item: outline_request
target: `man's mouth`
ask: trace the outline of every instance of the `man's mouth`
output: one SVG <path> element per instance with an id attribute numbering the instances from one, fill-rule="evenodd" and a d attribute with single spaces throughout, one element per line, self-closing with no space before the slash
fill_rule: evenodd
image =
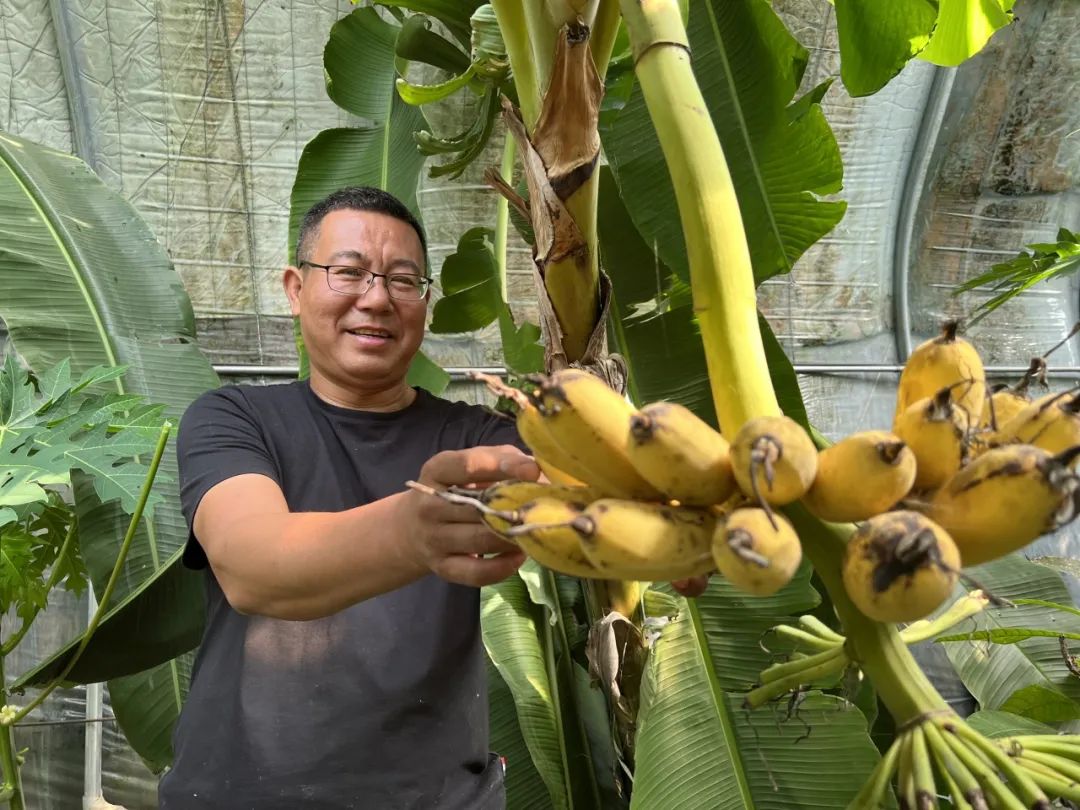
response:
<path id="1" fill-rule="evenodd" d="M 392 333 L 384 329 L 369 327 L 363 327 L 359 328 L 346 330 L 349 334 L 356 336 L 366 338 L 389 339 L 393 337 Z"/>

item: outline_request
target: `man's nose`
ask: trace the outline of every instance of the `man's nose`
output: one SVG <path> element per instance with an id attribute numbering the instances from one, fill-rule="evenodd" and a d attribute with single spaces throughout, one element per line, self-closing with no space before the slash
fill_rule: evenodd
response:
<path id="1" fill-rule="evenodd" d="M 392 300 L 389 295 L 388 288 L 388 279 L 377 276 L 373 276 L 365 293 L 355 298 L 355 307 L 362 309 L 392 309 Z"/>

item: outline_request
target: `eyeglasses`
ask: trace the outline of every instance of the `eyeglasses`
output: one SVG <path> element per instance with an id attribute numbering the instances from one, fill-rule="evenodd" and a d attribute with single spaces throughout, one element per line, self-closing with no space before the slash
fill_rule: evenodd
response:
<path id="1" fill-rule="evenodd" d="M 303 261 L 299 264 L 325 270 L 328 284 L 333 291 L 346 295 L 361 296 L 367 293 L 376 278 L 384 279 L 389 296 L 397 300 L 416 301 L 424 299 L 433 279 L 413 274 L 381 274 L 362 268 L 345 265 L 322 265 L 307 261 Z"/>

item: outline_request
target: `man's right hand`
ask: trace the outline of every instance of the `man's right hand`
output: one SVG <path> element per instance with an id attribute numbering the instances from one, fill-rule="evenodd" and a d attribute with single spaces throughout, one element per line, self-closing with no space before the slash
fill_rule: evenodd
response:
<path id="1" fill-rule="evenodd" d="M 453 504 L 434 496 L 413 490 L 400 501 L 406 533 L 406 544 L 412 556 L 437 575 L 451 582 L 478 587 L 498 582 L 511 574 L 524 562 L 525 556 L 517 547 L 501 538 L 482 522 L 479 512 L 472 507 Z M 451 486 L 479 488 L 496 481 L 507 479 L 537 480 L 540 470 L 533 459 L 512 445 L 469 448 L 459 451 L 446 451 L 433 456 L 421 469 L 419 482 L 441 491 Z"/>

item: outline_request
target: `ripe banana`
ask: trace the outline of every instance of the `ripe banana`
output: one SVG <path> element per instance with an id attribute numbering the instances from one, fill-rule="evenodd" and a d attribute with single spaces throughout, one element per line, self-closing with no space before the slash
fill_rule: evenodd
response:
<path id="1" fill-rule="evenodd" d="M 627 456 L 639 474 L 668 498 L 689 506 L 706 506 L 724 502 L 736 488 L 732 468 L 728 442 L 722 435 L 684 406 L 671 402 L 655 402 L 644 407 L 630 417 L 629 438 L 627 445 Z"/>
<path id="2" fill-rule="evenodd" d="M 731 444 L 731 455 L 733 471 L 739 487 L 745 494 L 772 505 L 784 505 L 802 497 L 812 484 L 817 471 L 818 456 L 817 449 L 803 428 L 793 420 L 785 416 L 773 417 L 762 417 L 750 420 L 740 428 Z"/>
<path id="3" fill-rule="evenodd" d="M 967 415 L 970 423 L 983 413 L 985 394 L 985 374 L 981 359 L 975 348 L 964 339 L 957 337 L 958 322 L 950 320 L 943 325 L 942 334 L 917 346 L 906 362 L 899 381 L 897 396 L 896 419 L 915 402 L 935 395 L 944 388 L 951 387 L 955 404 Z"/>
<path id="4" fill-rule="evenodd" d="M 588 503 L 600 497 L 600 493 L 589 487 L 571 487 L 517 480 L 506 480 L 491 485 L 478 494 L 482 503 L 492 509 L 508 513 L 514 513 L 527 503 L 542 498 L 558 500 L 574 506 L 579 510 L 584 508 Z M 488 526 L 498 533 L 504 535 L 511 527 L 521 522 L 521 516 L 515 514 L 515 521 L 511 523 L 498 516 L 484 513 L 482 519 Z"/>
<path id="5" fill-rule="evenodd" d="M 678 580 L 708 573 L 714 568 L 711 547 L 716 518 L 709 511 L 663 504 L 617 499 L 601 499 L 591 503 L 572 524 L 581 538 L 581 547 L 586 557 L 609 579 L 632 579 L 654 581 Z"/>
<path id="6" fill-rule="evenodd" d="M 1018 393 L 1012 388 L 1005 384 L 995 389 L 987 400 L 979 424 L 980 429 L 994 431 L 1006 424 L 1031 402 L 1023 393 Z"/>
<path id="7" fill-rule="evenodd" d="M 916 459 L 916 472 L 913 488 L 917 490 L 933 490 L 945 483 L 968 460 L 968 421 L 966 412 L 952 403 L 951 388 L 944 388 L 933 396 L 916 401 L 897 417 L 893 431 L 912 451 Z"/>
<path id="8" fill-rule="evenodd" d="M 601 579 L 606 577 L 583 555 L 578 533 L 571 527 L 574 520 L 580 517 L 581 511 L 576 505 L 556 498 L 541 497 L 520 507 L 517 511 L 521 524 L 508 530 L 508 537 L 531 557 L 547 568 L 568 575 L 583 578 Z"/>
<path id="9" fill-rule="evenodd" d="M 898 436 L 885 431 L 864 431 L 846 437 L 819 453 L 817 473 L 813 484 L 803 498 L 803 503 L 814 514 L 824 520 L 836 522 L 861 521 L 892 508 L 909 492 L 916 478 L 917 463 L 915 455 Z"/>
<path id="10" fill-rule="evenodd" d="M 545 459 L 539 458 L 535 458 L 537 463 L 545 477 L 553 484 L 565 486 L 585 486 L 585 483 L 555 466 L 550 462 Z"/>
<path id="11" fill-rule="evenodd" d="M 1020 549 L 1038 537 L 1073 520 L 1080 505 L 1080 479 L 1069 467 L 1080 453 L 1080 445 L 1056 455 L 1040 448 L 1018 444 L 991 449 L 962 469 L 936 493 L 925 508 L 926 514 L 949 533 L 958 545 L 965 566 L 980 564 Z"/>
<path id="12" fill-rule="evenodd" d="M 901 510 L 876 516 L 861 524 L 849 541 L 843 562 L 842 576 L 846 591 L 858 609 L 871 619 L 883 622 L 911 622 L 928 616 L 949 597 L 958 579 L 961 553 L 947 531 L 929 518 L 917 512 Z"/>
<path id="13" fill-rule="evenodd" d="M 535 459 L 543 471 L 545 464 L 553 466 L 580 481 L 585 481 L 584 476 L 589 475 L 589 470 L 578 462 L 576 458 L 564 450 L 550 431 L 549 426 L 537 407 L 534 399 L 520 392 L 514 392 L 520 396 L 514 396 L 519 408 L 516 420 L 516 425 L 519 435 L 532 451 Z"/>
<path id="14" fill-rule="evenodd" d="M 1030 444 L 1052 453 L 1058 453 L 1080 443 L 1080 395 L 1064 392 L 1044 396 L 1024 408 L 1004 425 L 994 438 L 997 444 L 1019 443 Z"/>
<path id="15" fill-rule="evenodd" d="M 663 495 L 636 471 L 626 456 L 626 432 L 634 407 L 596 376 L 580 370 L 567 368 L 542 379 L 536 397 L 538 408 L 549 435 L 555 439 L 563 458 L 559 459 L 537 451 L 537 455 L 544 456 L 560 469 L 614 497 L 649 499 L 660 499 Z M 568 466 L 563 459 L 572 459 L 572 465 Z"/>
<path id="16" fill-rule="evenodd" d="M 720 574 L 739 590 L 758 596 L 767 596 L 773 594 L 789 582 L 798 568 L 802 558 L 801 544 L 793 526 L 782 515 L 769 513 L 761 508 L 740 508 L 731 513 L 725 521 L 718 521 L 714 532 L 712 549 L 713 557 Z"/>

